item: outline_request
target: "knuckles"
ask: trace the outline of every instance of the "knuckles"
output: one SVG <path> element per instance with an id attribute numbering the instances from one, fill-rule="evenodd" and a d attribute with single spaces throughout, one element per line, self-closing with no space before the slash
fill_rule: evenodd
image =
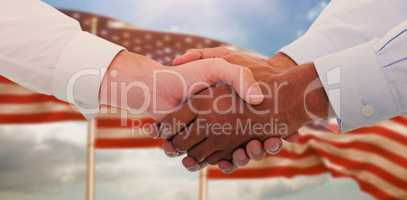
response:
<path id="1" fill-rule="evenodd" d="M 211 165 L 216 164 L 221 160 L 232 160 L 232 155 L 234 150 L 245 145 L 252 139 L 258 139 L 262 142 L 269 137 L 266 135 L 261 135 L 250 134 L 251 129 L 243 130 L 236 130 L 236 123 L 231 120 L 239 119 L 244 123 L 250 120 L 254 122 L 265 123 L 271 114 L 259 115 L 247 109 L 247 105 L 244 105 L 245 108 L 243 113 L 231 113 L 221 114 L 214 112 L 213 107 L 216 98 L 223 95 L 232 94 L 231 87 L 224 85 L 220 85 L 203 91 L 199 94 L 212 95 L 213 98 L 200 98 L 196 95 L 189 100 L 196 110 L 204 109 L 208 109 L 212 112 L 199 117 L 206 120 L 202 123 L 210 123 L 217 122 L 221 124 L 230 123 L 232 126 L 231 134 L 216 134 L 210 130 L 205 130 L 205 138 L 206 142 L 193 144 L 190 150 L 183 146 L 183 142 L 189 139 L 173 141 L 174 146 L 180 150 L 187 151 L 189 156 L 201 161 L 203 160 Z M 208 70 L 211 70 L 211 73 L 215 73 L 219 66 L 232 66 L 243 65 L 240 72 L 243 73 L 243 78 L 253 78 L 253 76 L 259 81 L 263 81 L 269 84 L 273 81 L 278 80 L 278 76 L 271 66 L 265 60 L 237 52 L 232 52 L 228 49 L 224 47 L 219 47 L 218 51 L 228 51 L 229 53 L 222 58 L 213 58 L 205 60 L 206 64 L 210 63 Z M 232 106 L 233 102 L 226 98 L 218 101 L 220 107 Z M 266 109 L 274 106 L 269 103 L 264 103 L 259 107 Z M 198 145 L 207 145 L 199 150 L 193 150 Z M 187 52 L 192 52 L 199 51 L 194 49 Z M 209 150 L 216 153 L 209 154 Z M 205 159 L 203 155 L 209 155 Z M 194 132 L 200 132 L 199 130 Z M 207 150 L 208 152 L 202 152 Z"/>

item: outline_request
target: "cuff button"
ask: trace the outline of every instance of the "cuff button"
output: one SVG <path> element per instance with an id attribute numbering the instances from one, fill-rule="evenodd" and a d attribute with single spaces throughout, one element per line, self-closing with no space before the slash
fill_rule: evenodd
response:
<path id="1" fill-rule="evenodd" d="M 373 114 L 374 116 L 375 110 L 371 105 L 364 105 L 362 108 L 362 112 L 363 116 L 367 117 L 371 117 Z"/>

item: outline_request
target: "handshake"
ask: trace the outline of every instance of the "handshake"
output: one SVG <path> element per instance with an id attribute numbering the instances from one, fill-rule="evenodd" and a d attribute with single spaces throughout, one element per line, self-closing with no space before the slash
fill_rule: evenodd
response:
<path id="1" fill-rule="evenodd" d="M 113 65 L 109 70 L 110 75 L 105 82 L 111 83 L 115 80 L 126 81 L 143 79 L 147 86 L 139 87 L 131 87 L 125 91 L 114 92 L 122 97 L 125 92 L 126 98 L 108 98 L 113 95 L 112 84 L 102 84 L 101 97 L 101 103 L 123 107 L 134 112 L 146 111 L 153 114 L 158 122 L 154 128 L 149 129 L 153 137 L 166 139 L 163 148 L 167 155 L 171 157 L 186 155 L 182 162 L 189 171 L 198 171 L 209 164 L 218 166 L 226 173 L 230 173 L 239 167 L 246 165 L 251 160 L 260 160 L 267 154 L 275 155 L 281 150 L 284 140 L 290 141 L 294 139 L 299 128 L 316 120 L 327 120 L 329 112 L 329 102 L 313 64 L 296 65 L 290 58 L 283 54 L 279 53 L 267 60 L 253 55 L 241 52 L 235 52 L 222 47 L 208 49 L 196 49 L 176 58 L 173 62 L 175 66 L 162 68 L 160 64 L 150 61 L 149 66 L 158 66 L 153 70 L 139 69 L 141 73 L 131 72 L 117 74 L 114 70 L 119 69 Z M 154 106 L 150 106 L 142 102 L 154 102 Z M 109 102 L 105 99 L 117 99 Z"/>

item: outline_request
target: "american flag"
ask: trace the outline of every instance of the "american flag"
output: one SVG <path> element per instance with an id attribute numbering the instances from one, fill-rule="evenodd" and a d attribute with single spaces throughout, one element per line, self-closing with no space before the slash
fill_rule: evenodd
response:
<path id="1" fill-rule="evenodd" d="M 297 176 L 311 176 L 329 173 L 335 177 L 349 177 L 355 180 L 359 185 L 361 189 L 378 199 L 398 199 L 403 200 L 407 199 L 407 117 L 398 117 L 393 119 L 382 122 L 370 127 L 363 128 L 347 133 L 335 133 L 326 129 L 318 129 L 307 127 L 300 130 L 299 140 L 294 143 L 285 143 L 284 147 L 281 153 L 277 156 L 269 157 L 263 161 L 251 163 L 247 166 L 230 175 L 223 173 L 215 167 L 210 167 L 208 171 L 208 178 L 213 180 L 224 179 L 236 179 L 269 178 L 278 177 L 291 178 Z"/>
<path id="2" fill-rule="evenodd" d="M 0 76 L 0 124 L 36 123 L 51 122 L 57 121 L 74 120 L 84 120 L 83 116 L 77 112 L 67 103 L 60 101 L 53 97 L 36 93 L 22 87 L 5 78 Z"/>
<path id="3" fill-rule="evenodd" d="M 286 144 L 283 151 L 277 156 L 271 157 L 259 162 L 254 162 L 248 166 L 230 175 L 226 175 L 214 168 L 210 168 L 208 175 L 210 179 L 262 178 L 308 176 L 329 173 L 337 177 L 350 177 L 357 181 L 362 189 L 379 199 L 407 199 L 407 117 L 398 117 L 367 128 L 363 128 L 353 132 L 344 134 L 336 134 L 328 131 L 306 128 L 301 131 L 299 141 L 292 144 Z M 85 31 L 90 31 L 92 27 L 92 19 L 97 19 L 97 35 L 126 47 L 131 51 L 150 57 L 165 64 L 169 64 L 172 58 L 191 48 L 198 48 L 213 47 L 223 45 L 221 42 L 209 39 L 187 35 L 151 31 L 139 29 L 126 23 L 106 17 L 102 17 L 87 13 L 65 10 L 64 12 L 79 21 Z M 70 120 L 84 120 L 81 114 L 68 104 L 58 100 L 51 96 L 37 94 L 1 77 L 0 82 L 0 124 L 39 123 Z M 152 119 L 147 116 L 132 116 L 123 123 L 120 115 L 123 111 L 112 108 L 102 108 L 110 109 L 112 114 L 99 116 L 96 121 L 96 148 L 120 148 L 159 147 L 162 141 L 150 139 L 139 127 L 146 123 L 153 123 Z"/>

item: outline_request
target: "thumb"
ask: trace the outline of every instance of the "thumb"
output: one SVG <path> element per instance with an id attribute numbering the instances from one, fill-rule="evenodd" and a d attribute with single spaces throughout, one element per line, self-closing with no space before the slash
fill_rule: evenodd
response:
<path id="1" fill-rule="evenodd" d="M 250 104 L 257 105 L 262 103 L 264 99 L 264 96 L 261 89 L 259 85 L 254 78 L 252 72 L 248 68 L 238 65 L 232 64 L 228 62 L 223 59 L 217 58 L 210 59 L 200 60 L 182 65 L 180 67 L 181 72 L 186 79 L 187 79 L 188 87 L 191 88 L 190 93 L 193 94 L 199 91 L 208 87 L 208 85 L 212 85 L 220 82 L 224 82 L 233 88 L 243 100 Z M 206 83 L 208 84 L 201 84 Z"/>
<path id="2" fill-rule="evenodd" d="M 173 65 L 179 65 L 194 61 L 202 59 L 204 59 L 202 51 L 197 49 L 192 49 L 190 50 L 189 50 L 184 54 L 180 56 L 177 56 L 172 62 Z"/>
<path id="3" fill-rule="evenodd" d="M 198 60 L 202 59 L 215 58 L 220 58 L 225 56 L 231 53 L 233 51 L 226 47 L 221 46 L 223 47 L 206 48 L 202 49 L 192 49 L 188 50 L 185 54 L 178 56 L 173 60 L 172 64 L 175 65 L 179 65 Z"/>

